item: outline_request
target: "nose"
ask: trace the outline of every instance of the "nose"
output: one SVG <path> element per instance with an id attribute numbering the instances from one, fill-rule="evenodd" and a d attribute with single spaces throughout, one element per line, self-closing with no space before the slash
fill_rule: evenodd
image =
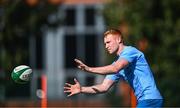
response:
<path id="1" fill-rule="evenodd" d="M 105 46 L 106 50 L 108 47 L 107 43 Z"/>
<path id="2" fill-rule="evenodd" d="M 106 49 L 110 48 L 108 47 L 110 46 L 106 44 Z"/>

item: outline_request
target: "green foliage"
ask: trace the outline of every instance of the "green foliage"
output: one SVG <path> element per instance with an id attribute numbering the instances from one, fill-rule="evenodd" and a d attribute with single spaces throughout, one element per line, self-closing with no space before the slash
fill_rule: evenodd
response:
<path id="1" fill-rule="evenodd" d="M 53 15 L 57 15 L 57 9 L 60 5 L 52 5 L 47 2 L 47 0 L 40 0 L 39 3 L 33 6 L 26 3 L 26 0 L 2 0 L 4 1 L 0 1 L 0 72 L 4 72 L 5 74 L 5 78 L 1 79 L 1 84 L 5 85 L 6 91 L 6 93 L 0 93 L 3 96 L 8 95 L 6 96 L 11 95 L 12 91 L 17 88 L 17 85 L 16 85 L 12 82 L 11 75 L 13 68 L 19 65 L 24 64 L 31 66 L 32 64 L 29 63 L 29 40 L 31 36 L 43 36 L 43 32 L 48 28 L 55 29 L 61 22 L 59 18 L 55 20 L 49 20 L 51 19 L 53 13 Z"/>
<path id="2" fill-rule="evenodd" d="M 128 23 L 129 29 L 129 36 L 127 36 L 127 41 L 132 44 L 138 47 L 138 43 L 141 38 L 146 38 L 148 42 L 148 46 L 144 52 L 154 72 L 155 78 L 158 86 L 165 100 L 165 106 L 179 106 L 180 94 L 178 91 L 180 88 L 179 84 L 180 80 L 178 77 L 180 72 L 180 44 L 179 45 L 180 39 L 180 14 L 178 14 L 180 9 L 180 0 L 152 0 L 148 1 L 142 0 L 114 0 L 105 6 L 104 10 L 104 14 L 106 22 L 108 27 L 119 27 L 124 22 Z"/>
<path id="3" fill-rule="evenodd" d="M 10 1 L 12 0 L 6 0 L 8 1 L 4 1 L 0 2 L 1 7 L 0 8 L 0 58 L 1 68 L 2 70 L 7 72 L 11 72 L 12 68 L 16 66 L 13 65 L 23 64 L 30 64 L 28 63 L 27 63 L 29 54 L 28 52 L 29 38 L 31 36 L 42 36 L 43 31 L 45 27 L 54 28 L 56 28 L 60 23 L 59 19 L 53 22 L 53 21 L 48 19 L 53 13 L 57 13 L 57 9 L 59 5 L 52 5 L 50 4 L 46 1 L 40 1 L 39 4 L 32 6 L 27 4 L 25 0 L 16 0 Z"/>

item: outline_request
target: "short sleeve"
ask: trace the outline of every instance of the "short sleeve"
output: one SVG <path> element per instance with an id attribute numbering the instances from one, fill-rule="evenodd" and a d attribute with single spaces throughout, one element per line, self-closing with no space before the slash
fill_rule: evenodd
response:
<path id="1" fill-rule="evenodd" d="M 117 73 L 118 74 L 112 74 L 106 75 L 105 79 L 109 79 L 112 80 L 116 82 L 120 80 L 124 80 L 124 78 L 122 74 L 121 76 L 122 72 L 121 74 Z"/>
<path id="2" fill-rule="evenodd" d="M 134 48 L 126 48 L 120 55 L 118 59 L 122 59 L 122 58 L 127 60 L 127 61 L 131 63 L 132 62 L 137 59 L 138 55 L 139 55 L 137 50 Z"/>
<path id="3" fill-rule="evenodd" d="M 118 75 L 116 74 L 108 74 L 110 75 L 106 75 L 105 79 L 109 79 L 114 81 L 118 81 L 119 79 Z"/>

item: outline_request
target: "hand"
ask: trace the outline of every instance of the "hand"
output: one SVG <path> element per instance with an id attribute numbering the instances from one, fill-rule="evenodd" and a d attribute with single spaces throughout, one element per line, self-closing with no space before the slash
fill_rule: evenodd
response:
<path id="1" fill-rule="evenodd" d="M 74 78 L 75 84 L 74 85 L 67 83 L 65 83 L 64 90 L 65 93 L 70 93 L 68 96 L 68 97 L 73 95 L 78 94 L 81 92 L 81 87 L 79 82 Z"/>
<path id="2" fill-rule="evenodd" d="M 82 70 L 89 71 L 89 67 L 86 65 L 81 61 L 77 59 L 74 59 L 74 60 L 76 63 L 78 68 Z"/>

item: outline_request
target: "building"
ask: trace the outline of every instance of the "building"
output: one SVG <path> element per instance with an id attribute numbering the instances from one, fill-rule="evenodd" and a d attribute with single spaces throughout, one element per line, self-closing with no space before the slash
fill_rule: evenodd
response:
<path id="1" fill-rule="evenodd" d="M 36 66 L 40 68 L 34 74 L 33 79 L 31 85 L 31 95 L 32 99 L 42 98 L 43 93 L 41 85 L 41 75 L 45 73 L 47 77 L 47 95 L 48 101 L 55 100 L 59 101 L 66 99 L 66 95 L 64 92 L 64 86 L 65 82 L 73 83 L 73 79 L 76 78 L 79 80 L 82 85 L 87 86 L 93 85 L 98 83 L 103 80 L 103 76 L 99 75 L 88 74 L 83 72 L 76 68 L 74 61 L 75 58 L 79 58 L 88 64 L 92 66 L 96 66 L 102 64 L 104 59 L 103 44 L 102 35 L 104 31 L 105 27 L 104 21 L 101 10 L 103 9 L 103 2 L 98 0 L 85 0 L 87 1 L 79 0 L 65 0 L 59 8 L 58 14 L 53 15 L 49 18 L 50 22 L 59 18 L 62 18 L 64 23 L 55 30 L 50 29 L 46 29 L 43 37 L 36 38 L 36 39 L 32 36 L 30 40 L 31 64 L 38 65 Z M 77 99 L 84 100 L 82 99 L 91 100 L 95 100 L 102 99 L 104 95 L 96 95 L 96 97 L 91 98 L 91 96 L 83 95 L 79 95 L 75 97 L 76 101 Z"/>
<path id="2" fill-rule="evenodd" d="M 43 59 L 45 64 L 44 65 L 48 80 L 48 98 L 50 99 L 59 98 L 63 99 L 65 95 L 63 92 L 63 87 L 65 82 L 72 82 L 75 77 L 80 81 L 82 85 L 92 85 L 99 82 L 97 81 L 103 77 L 101 76 L 94 76 L 94 75 L 81 72 L 76 68 L 73 60 L 77 57 L 81 59 L 87 63 L 93 66 L 98 65 L 102 62 L 103 58 L 102 51 L 103 47 L 102 40 L 102 34 L 104 31 L 104 22 L 103 17 L 101 11 L 103 7 L 103 3 L 96 0 L 92 0 L 86 1 L 80 0 L 76 0 L 72 1 L 68 0 L 66 1 L 60 6 L 59 16 L 52 16 L 50 20 L 57 19 L 53 17 L 63 17 L 65 23 L 56 30 L 56 31 L 48 29 L 45 33 L 44 46 L 44 53 L 45 55 Z"/>

